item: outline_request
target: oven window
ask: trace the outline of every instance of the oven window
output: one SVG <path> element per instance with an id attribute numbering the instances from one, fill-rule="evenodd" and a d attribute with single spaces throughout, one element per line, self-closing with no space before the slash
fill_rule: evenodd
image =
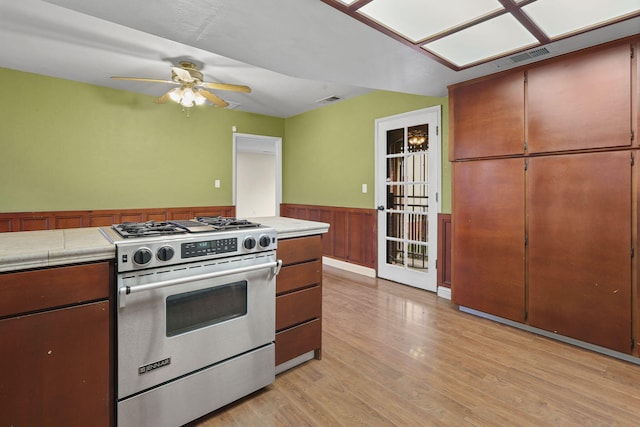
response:
<path id="1" fill-rule="evenodd" d="M 167 297 L 166 302 L 166 336 L 169 337 L 181 334 L 245 315 L 247 311 L 247 281 L 240 281 L 231 284 L 195 291 L 178 294 Z"/>

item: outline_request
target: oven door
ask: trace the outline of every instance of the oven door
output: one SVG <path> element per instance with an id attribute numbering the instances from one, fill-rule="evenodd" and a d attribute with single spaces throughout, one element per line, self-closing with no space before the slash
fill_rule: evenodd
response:
<path id="1" fill-rule="evenodd" d="M 117 323 L 118 385 L 117 394 L 119 400 L 153 387 L 273 342 L 275 338 L 275 277 L 279 266 L 274 251 L 259 254 L 120 274 L 118 278 L 118 296 Z"/>

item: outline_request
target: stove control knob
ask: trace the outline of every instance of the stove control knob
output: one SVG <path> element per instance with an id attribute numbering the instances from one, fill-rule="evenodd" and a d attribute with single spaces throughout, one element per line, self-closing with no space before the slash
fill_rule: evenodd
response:
<path id="1" fill-rule="evenodd" d="M 156 254 L 158 259 L 162 261 L 167 261 L 174 257 L 174 249 L 170 246 L 162 246 L 162 247 L 158 249 L 157 254 Z"/>
<path id="2" fill-rule="evenodd" d="M 139 248 L 134 254 L 133 259 L 135 263 L 139 265 L 143 265 L 149 263 L 152 257 L 152 252 L 147 248 Z"/>
<path id="3" fill-rule="evenodd" d="M 243 242 L 243 247 L 248 250 L 254 249 L 256 245 L 256 241 L 254 237 L 250 236 L 246 238 L 245 238 Z"/>
<path id="4" fill-rule="evenodd" d="M 267 248 L 271 243 L 271 239 L 270 237 L 266 235 L 262 235 L 259 240 L 259 243 L 262 248 Z"/>

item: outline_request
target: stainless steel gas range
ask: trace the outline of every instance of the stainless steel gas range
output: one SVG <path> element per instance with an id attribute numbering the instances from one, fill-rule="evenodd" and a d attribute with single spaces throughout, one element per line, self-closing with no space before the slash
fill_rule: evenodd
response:
<path id="1" fill-rule="evenodd" d="M 275 337 L 275 278 L 282 263 L 276 259 L 277 234 L 274 229 L 242 220 L 217 217 L 177 221 L 118 224 L 100 231 L 116 245 L 117 285 L 116 329 L 117 333 L 117 426 L 178 426 L 193 420 L 272 383 L 275 377 L 274 341 Z"/>

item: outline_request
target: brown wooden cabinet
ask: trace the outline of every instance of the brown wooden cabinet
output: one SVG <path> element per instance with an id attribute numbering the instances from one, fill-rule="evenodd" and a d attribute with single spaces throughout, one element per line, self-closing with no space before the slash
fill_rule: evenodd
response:
<path id="1" fill-rule="evenodd" d="M 502 159 L 454 163 L 453 171 L 454 175 L 453 236 L 453 258 L 452 299 L 457 304 L 523 323 L 525 316 L 524 221 L 525 217 L 524 182 L 524 159 Z"/>
<path id="2" fill-rule="evenodd" d="M 631 47 L 628 42 L 585 54 L 571 57 L 533 68 L 527 71 L 527 106 L 528 152 L 535 153 L 597 148 L 631 146 L 631 90 L 632 70 Z"/>
<path id="3" fill-rule="evenodd" d="M 112 426 L 113 395 L 112 391 L 110 291 L 111 268 L 108 262 L 0 274 L 0 340 L 2 348 L 0 352 L 0 412 L 2 420 L 6 425 L 71 426 Z"/>
<path id="4" fill-rule="evenodd" d="M 640 344 L 640 311 L 637 261 L 640 194 L 638 165 L 638 146 L 631 137 L 638 134 L 640 87 L 638 63 L 631 55 L 631 46 L 638 46 L 639 38 L 620 41 L 520 68 L 513 71 L 452 86 L 450 92 L 453 176 L 452 223 L 452 298 L 457 304 L 620 352 L 640 356 L 639 346 L 631 344 L 634 339 Z M 523 125 L 527 148 L 522 152 L 509 148 Z M 521 75 L 528 76 L 522 87 L 525 102 L 519 105 L 517 83 Z M 484 103 L 489 117 L 479 118 Z"/>
<path id="5" fill-rule="evenodd" d="M 533 158 L 529 160 L 528 174 L 529 288 L 529 325 L 626 353 L 631 352 L 631 247 L 631 152 L 617 151 Z"/>
<path id="6" fill-rule="evenodd" d="M 276 280 L 276 366 L 281 364 L 311 351 L 318 360 L 321 356 L 322 283 L 322 239 L 320 235 L 313 236 L 278 240 L 277 258 L 283 260 L 283 266 Z"/>
<path id="7" fill-rule="evenodd" d="M 470 84 L 463 84 L 455 86 L 450 89 L 450 114 L 455 125 L 451 130 L 451 137 L 455 142 L 450 149 L 450 159 L 455 160 L 486 157 L 524 154 L 524 72 L 513 72 L 487 80 L 483 80 Z"/>

